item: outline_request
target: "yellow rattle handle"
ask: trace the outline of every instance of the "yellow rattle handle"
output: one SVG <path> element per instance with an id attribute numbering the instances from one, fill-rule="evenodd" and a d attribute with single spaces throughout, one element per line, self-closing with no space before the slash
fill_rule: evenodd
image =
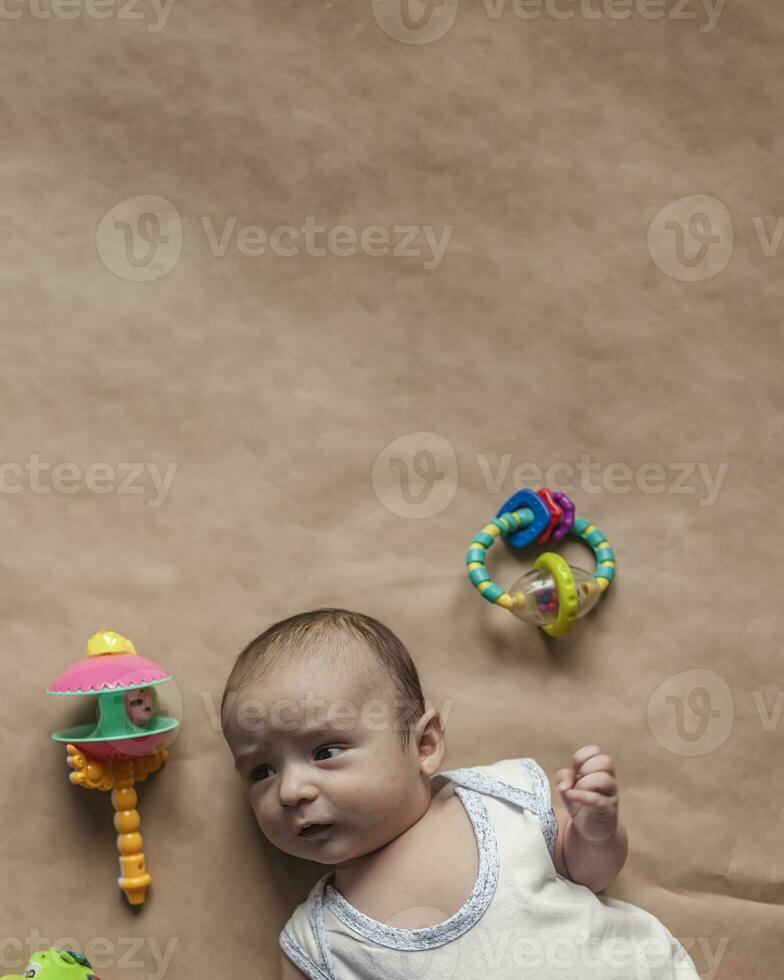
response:
<path id="1" fill-rule="evenodd" d="M 143 840 L 140 830 L 141 820 L 137 807 L 138 798 L 135 790 L 131 764 L 129 765 L 130 773 L 127 777 L 118 779 L 111 795 L 112 802 L 115 809 L 114 826 L 118 832 L 117 843 L 121 873 L 118 883 L 125 893 L 131 906 L 144 904 L 147 890 L 151 882 L 151 878 L 145 867 L 145 858 L 143 852 Z"/>
<path id="2" fill-rule="evenodd" d="M 89 789 L 111 790 L 111 798 L 114 809 L 114 827 L 118 831 L 117 842 L 121 874 L 117 881 L 132 906 L 139 906 L 145 902 L 147 891 L 151 883 L 151 877 L 146 868 L 142 836 L 140 832 L 141 820 L 137 807 L 138 797 L 134 786 L 136 781 L 143 781 L 149 774 L 158 770 L 168 758 L 168 753 L 163 749 L 146 756 L 109 762 L 103 762 L 88 758 L 73 745 L 67 744 L 67 763 L 73 771 L 68 775 L 71 782 Z"/>

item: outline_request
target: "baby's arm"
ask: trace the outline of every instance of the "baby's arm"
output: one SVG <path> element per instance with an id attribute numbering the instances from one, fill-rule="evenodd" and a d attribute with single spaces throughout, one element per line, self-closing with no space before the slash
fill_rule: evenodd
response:
<path id="1" fill-rule="evenodd" d="M 569 812 L 554 807 L 559 829 L 553 855 L 553 863 L 560 874 L 597 892 L 605 889 L 616 877 L 626 860 L 628 853 L 628 836 L 618 817 L 618 790 L 613 763 L 609 756 L 601 754 L 597 745 L 583 747 L 574 753 L 572 767 L 560 770 L 556 775 L 559 790 Z"/>
<path id="2" fill-rule="evenodd" d="M 280 980 L 300 980 L 301 977 L 304 980 L 309 980 L 292 962 L 285 953 L 281 953 L 280 976 Z"/>

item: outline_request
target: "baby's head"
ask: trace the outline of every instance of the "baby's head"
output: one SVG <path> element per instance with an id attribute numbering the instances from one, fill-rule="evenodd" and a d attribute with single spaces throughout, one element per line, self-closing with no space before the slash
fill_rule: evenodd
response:
<path id="1" fill-rule="evenodd" d="M 279 621 L 251 642 L 238 657 L 226 684 L 221 709 L 223 730 L 261 830 L 274 845 L 289 854 L 325 864 L 345 865 L 387 844 L 411 826 L 427 811 L 431 799 L 430 778 L 437 773 L 445 752 L 443 720 L 436 709 L 426 710 L 417 671 L 404 645 L 387 627 L 371 617 L 340 609 L 318 609 Z M 299 833 L 305 823 L 328 824 L 326 828 Z"/>

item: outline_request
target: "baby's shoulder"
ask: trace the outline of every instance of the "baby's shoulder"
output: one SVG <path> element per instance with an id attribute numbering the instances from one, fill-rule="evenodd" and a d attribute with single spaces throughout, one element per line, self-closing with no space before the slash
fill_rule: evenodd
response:
<path id="1" fill-rule="evenodd" d="M 502 759 L 493 763 L 455 769 L 439 774 L 435 777 L 437 784 L 450 780 L 461 786 L 477 792 L 488 799 L 500 800 L 507 804 L 512 804 L 515 811 L 527 812 L 537 820 L 551 857 L 558 834 L 558 823 L 553 804 L 550 781 L 541 765 L 532 757 Z"/>
<path id="2" fill-rule="evenodd" d="M 536 814 L 540 820 L 550 852 L 557 833 L 557 824 L 552 810 L 549 781 L 540 765 L 531 758 L 512 758 L 489 764 L 448 770 L 434 777 L 431 805 L 425 816 L 364 865 L 362 874 L 343 886 L 342 894 L 353 907 L 378 922 L 404 929 L 423 928 L 439 924 L 452 916 L 467 903 L 479 876 L 480 858 L 476 832 L 466 806 L 455 791 L 460 786 L 513 803 Z"/>
<path id="3" fill-rule="evenodd" d="M 447 778 L 461 785 L 480 790 L 488 795 L 507 796 L 506 787 L 511 787 L 533 797 L 547 798 L 551 794 L 549 781 L 541 765 L 531 757 L 502 759 L 495 762 L 453 769 L 439 774 L 435 777 L 436 785 L 441 786 Z"/>
<path id="4" fill-rule="evenodd" d="M 353 908 L 377 922 L 403 929 L 420 929 L 440 924 L 460 910 L 468 901 L 479 878 L 480 858 L 475 829 L 465 805 L 455 790 L 461 786 L 520 805 L 538 815 L 550 852 L 558 827 L 551 807 L 549 781 L 540 765 L 530 758 L 502 759 L 494 763 L 448 770 L 434 777 L 431 805 L 424 816 L 387 846 L 370 856 L 362 866 L 362 872 L 341 885 L 340 893 Z M 311 928 L 312 904 L 322 893 L 330 875 L 325 875 L 314 887 L 308 901 L 300 905 L 281 934 L 281 944 L 291 959 L 297 962 L 297 954 L 303 951 L 314 960 L 324 953 Z"/>

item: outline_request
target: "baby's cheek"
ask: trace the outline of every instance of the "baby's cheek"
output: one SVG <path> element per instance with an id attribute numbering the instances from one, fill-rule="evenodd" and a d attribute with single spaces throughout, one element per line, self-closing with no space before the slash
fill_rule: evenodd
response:
<path id="1" fill-rule="evenodd" d="M 257 825 L 268 838 L 270 835 L 275 836 L 273 828 L 274 824 L 264 812 L 258 802 L 251 799 L 251 805 Z"/>

